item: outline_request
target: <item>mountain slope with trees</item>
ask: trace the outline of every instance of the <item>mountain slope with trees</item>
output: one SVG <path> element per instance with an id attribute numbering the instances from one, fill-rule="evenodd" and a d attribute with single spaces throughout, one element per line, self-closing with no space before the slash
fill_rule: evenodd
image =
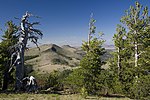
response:
<path id="1" fill-rule="evenodd" d="M 25 63 L 27 67 L 29 73 L 30 72 L 33 70 L 37 71 L 41 73 L 42 72 L 48 72 L 48 73 L 58 69 L 59 70 L 63 70 L 64 68 L 68 69 L 76 67 L 79 67 L 80 61 L 83 57 L 85 54 L 85 52 L 80 48 L 82 47 L 74 47 L 67 45 L 60 46 L 53 44 L 46 44 L 39 46 L 40 50 L 39 52 L 38 48 L 29 48 L 25 53 Z M 101 58 L 104 60 L 105 60 L 111 57 L 112 57 L 111 52 L 115 51 L 111 49 L 107 49 L 109 50 L 106 50 L 106 54 Z"/>
<path id="2" fill-rule="evenodd" d="M 89 31 L 87 35 L 87 41 L 83 41 L 81 48 L 77 48 L 66 45 L 60 47 L 54 44 L 48 44 L 42 45 L 38 47 L 37 40 L 43 35 L 41 31 L 32 27 L 40 23 L 37 22 L 33 23 L 29 23 L 27 19 L 34 15 L 27 13 L 22 17 L 21 22 L 21 26 L 17 27 L 11 20 L 6 23 L 7 29 L 3 34 L 2 38 L 2 42 L 0 42 L 0 85 L 3 91 L 4 90 L 14 89 L 18 91 L 23 91 L 23 84 L 21 80 L 27 75 L 32 75 L 36 77 L 39 86 L 40 92 L 45 93 L 76 94 L 80 93 L 85 99 L 88 96 L 107 96 L 128 97 L 132 99 L 143 100 L 150 100 L 150 35 L 150 18 L 148 8 L 143 6 L 138 2 L 135 2 L 135 6 L 130 6 L 130 8 L 125 11 L 125 15 L 120 19 L 120 24 L 117 25 L 115 33 L 113 39 L 115 47 L 115 50 L 106 50 L 103 46 L 105 42 L 102 37 L 105 34 L 101 33 L 97 33 L 95 25 L 96 21 L 93 17 L 93 14 L 91 14 L 89 25 Z M 30 39 L 34 43 L 35 43 L 38 48 L 27 48 L 27 43 Z M 15 86 L 9 87 L 10 81 L 16 81 Z M 14 73 L 16 73 L 14 80 L 13 79 Z M 32 87 L 31 83 L 29 87 Z"/>

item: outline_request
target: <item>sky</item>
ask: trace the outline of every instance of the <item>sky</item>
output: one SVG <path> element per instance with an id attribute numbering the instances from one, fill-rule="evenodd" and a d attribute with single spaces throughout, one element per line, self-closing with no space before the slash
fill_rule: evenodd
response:
<path id="1" fill-rule="evenodd" d="M 0 27 L 3 31 L 4 30 L 6 29 L 5 24 L 8 20 L 12 20 L 16 25 L 19 25 L 20 21 L 20 20 L 14 18 L 14 17 L 21 18 L 23 14 L 27 11 L 33 14 L 33 15 L 37 15 L 41 17 L 42 18 L 32 18 L 28 20 L 32 22 L 36 21 L 40 21 L 40 25 L 36 28 L 39 28 L 43 33 L 44 34 L 42 40 L 39 41 L 39 44 L 47 44 L 52 43 L 60 45 L 68 45 L 79 46 L 81 45 L 83 40 L 87 42 L 88 26 L 89 21 L 90 17 L 90 14 L 93 13 L 93 17 L 96 21 L 95 26 L 97 27 L 96 32 L 103 32 L 104 34 L 103 38 L 106 40 L 105 44 L 110 45 L 114 44 L 113 43 L 112 39 L 116 29 L 116 25 L 121 23 L 120 22 L 120 18 L 125 14 L 125 10 L 129 9 L 130 5 L 134 5 L 135 1 L 135 0 L 0 0 Z M 150 1 L 148 0 L 136 0 L 138 1 L 144 6 L 146 6 L 150 7 Z M 0 38 L 3 33 L 4 32 L 0 31 Z"/>

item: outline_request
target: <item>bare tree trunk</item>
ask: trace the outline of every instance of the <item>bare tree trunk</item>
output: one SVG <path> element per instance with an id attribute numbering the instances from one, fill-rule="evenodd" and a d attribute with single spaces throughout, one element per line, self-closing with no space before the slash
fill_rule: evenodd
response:
<path id="1" fill-rule="evenodd" d="M 88 40 L 88 46 L 90 45 L 91 35 L 93 30 L 92 27 L 92 23 L 94 22 L 91 22 L 93 17 L 93 13 L 92 12 L 90 16 L 89 27 Z"/>
<path id="2" fill-rule="evenodd" d="M 120 48 L 118 46 L 118 52 L 117 50 L 118 54 L 118 59 L 117 63 L 118 69 L 118 76 L 120 73 L 120 68 L 121 70 L 120 61 L 120 54 L 119 54 L 120 52 Z"/>
<path id="3" fill-rule="evenodd" d="M 135 67 L 139 66 L 138 65 L 138 46 L 136 41 L 134 47 L 135 45 Z"/>
<path id="4" fill-rule="evenodd" d="M 90 45 L 90 41 L 91 29 L 91 22 L 89 22 L 89 27 L 88 40 L 88 47 Z M 91 20 L 91 19 L 90 18 L 90 20 Z"/>
<path id="5" fill-rule="evenodd" d="M 26 47 L 28 39 L 31 39 L 31 42 L 35 43 L 38 48 L 37 41 L 37 40 L 39 37 L 37 36 L 41 36 L 41 38 L 43 34 L 42 33 L 40 30 L 36 29 L 33 28 L 33 25 L 36 25 L 40 23 L 38 22 L 36 22 L 32 23 L 28 22 L 28 18 L 31 16 L 33 16 L 33 15 L 28 13 L 27 11 L 25 15 L 24 14 L 21 20 L 21 31 L 19 35 L 19 42 L 13 47 L 17 47 L 15 48 L 15 52 L 10 56 L 12 56 L 11 59 L 13 59 L 13 56 L 17 56 L 18 57 L 14 59 L 17 59 L 11 63 L 11 67 L 10 69 L 11 71 L 12 67 L 16 65 L 16 84 L 15 89 L 19 91 L 20 91 L 22 86 L 22 82 L 21 82 L 25 75 L 24 59 L 24 54 Z"/>
<path id="6" fill-rule="evenodd" d="M 9 73 L 8 75 L 8 70 L 5 70 L 3 77 L 2 90 L 7 90 L 8 86 L 8 79 L 9 75 L 8 77 Z"/>
<path id="7" fill-rule="evenodd" d="M 134 33 L 134 37 L 135 39 L 134 43 L 135 53 L 135 67 L 139 66 L 138 65 L 138 43 L 136 39 L 137 37 L 136 38 L 137 34 L 137 31 L 135 29 Z M 137 16 L 135 16 L 134 17 L 135 24 L 137 24 Z M 136 14 L 137 15 L 137 11 Z"/>
<path id="8" fill-rule="evenodd" d="M 90 32 L 88 35 L 88 47 L 90 44 Z"/>
<path id="9" fill-rule="evenodd" d="M 22 84 L 21 79 L 22 81 L 23 76 L 22 69 L 21 58 L 20 61 L 17 62 L 16 67 L 16 81 L 15 90 L 21 90 Z"/>
<path id="10" fill-rule="evenodd" d="M 28 37 L 28 31 L 26 29 L 25 23 L 26 19 L 28 16 L 26 13 L 25 17 L 24 15 L 21 21 L 21 31 L 22 33 L 19 39 L 19 44 L 18 42 L 19 46 L 18 50 L 19 48 L 19 50 L 17 55 L 19 59 L 17 60 L 16 65 L 16 87 L 15 85 L 16 90 L 21 90 L 22 84 L 22 79 L 23 79 L 25 75 L 24 60 L 24 54 L 27 43 Z"/>

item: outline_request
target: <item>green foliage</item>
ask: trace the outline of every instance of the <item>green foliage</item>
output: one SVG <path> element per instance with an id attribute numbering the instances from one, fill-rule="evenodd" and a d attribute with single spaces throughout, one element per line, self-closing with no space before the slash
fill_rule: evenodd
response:
<path id="1" fill-rule="evenodd" d="M 2 37 L 2 42 L 0 44 L 0 80 L 1 78 L 0 84 L 2 84 L 2 82 L 10 80 L 14 80 L 11 78 L 13 76 L 8 76 L 11 77 L 7 80 L 5 80 L 1 77 L 4 76 L 5 73 L 6 75 L 9 68 L 11 55 L 10 48 L 10 46 L 14 45 L 17 41 L 16 32 L 17 34 L 18 29 L 16 25 L 15 24 L 14 25 L 12 21 L 8 21 L 6 24 L 7 29 Z M 11 74 L 10 72 L 9 74 Z"/>
<path id="2" fill-rule="evenodd" d="M 135 55 L 135 59 L 134 57 L 135 63 L 135 67 L 136 67 L 142 64 L 142 62 L 139 62 L 139 60 L 141 57 L 140 55 L 144 52 L 145 52 L 146 47 L 148 46 L 150 42 L 149 41 L 150 36 L 149 35 L 149 27 L 150 19 L 148 13 L 148 7 L 143 7 L 139 2 L 135 2 L 135 6 L 131 6 L 129 10 L 127 10 L 125 16 L 122 17 L 121 21 L 126 27 L 127 25 L 128 31 L 127 38 L 128 38 L 130 46 L 133 48 L 132 51 Z M 136 60 L 137 58 L 137 62 Z M 136 45 L 138 46 L 135 46 Z"/>
<path id="3" fill-rule="evenodd" d="M 74 69 L 73 72 L 68 75 L 68 78 L 67 76 L 63 82 L 64 83 L 66 87 L 71 88 L 72 88 L 73 92 L 77 93 L 78 92 L 79 92 L 84 85 L 83 79 L 84 79 L 83 73 L 84 75 L 84 70 L 81 68 L 76 68 L 78 69 Z"/>
<path id="4" fill-rule="evenodd" d="M 68 77 L 66 77 L 64 81 L 63 80 L 65 86 L 72 89 L 74 92 L 78 92 L 80 91 L 82 95 L 86 97 L 89 94 L 91 94 L 96 95 L 101 93 L 99 92 L 103 89 L 101 88 L 107 88 L 107 82 L 103 80 L 107 80 L 108 76 L 105 72 L 101 70 L 104 70 L 100 67 L 106 63 L 102 60 L 102 57 L 105 52 L 105 50 L 102 46 L 104 42 L 105 41 L 101 39 L 101 37 L 104 34 L 99 34 L 100 36 L 98 37 L 95 36 L 95 31 L 96 27 L 94 25 L 95 21 L 92 17 L 90 20 L 89 27 L 90 25 L 90 33 L 88 34 L 89 38 L 88 37 L 88 42 L 83 42 L 82 47 L 82 48 L 86 53 L 86 54 L 82 59 L 80 62 L 80 65 L 81 67 L 77 69 L 74 69 L 72 73 L 70 73 Z M 103 75 L 104 73 L 106 74 L 104 75 Z M 102 72 L 103 74 L 101 74 Z M 53 76 L 55 76 L 54 74 Z M 52 77 L 51 79 L 53 79 Z"/>
<path id="5" fill-rule="evenodd" d="M 119 25 L 116 30 L 117 32 L 114 36 L 114 38 L 115 46 L 117 50 L 113 55 L 114 55 L 112 59 L 110 61 L 111 65 L 110 66 L 110 71 L 115 75 L 111 75 L 114 80 L 112 87 L 111 87 L 115 93 L 121 93 L 132 98 L 140 99 L 147 98 L 150 92 L 149 91 L 149 80 L 150 62 L 149 64 L 150 59 L 148 55 L 150 51 L 149 47 L 150 43 L 149 37 L 150 39 L 149 31 L 150 33 L 150 25 L 148 24 L 150 21 L 148 14 L 148 7 L 144 7 L 144 9 L 142 9 L 143 7 L 139 2 L 135 2 L 135 7 L 131 6 L 129 10 L 127 10 L 125 16 L 121 17 L 121 22 L 128 28 L 125 28 Z M 120 90 L 115 89 L 117 90 L 114 91 L 114 87 L 115 87 L 114 83 L 119 85 Z M 129 30 L 126 33 L 125 30 Z"/>
<path id="6" fill-rule="evenodd" d="M 85 87 L 82 87 L 81 90 L 81 94 L 83 98 L 86 98 L 88 95 L 87 91 Z"/>
<path id="7" fill-rule="evenodd" d="M 102 60 L 102 56 L 105 52 L 105 49 L 101 47 L 104 42 L 104 40 L 100 40 L 96 37 L 92 37 L 94 38 L 91 38 L 89 44 L 87 43 L 89 42 L 84 42 L 82 46 L 83 50 L 87 53 L 86 54 L 82 59 L 80 62 L 80 64 L 81 68 L 75 69 L 65 80 L 67 85 L 73 89 L 73 91 L 78 92 L 80 91 L 82 95 L 86 97 L 88 93 L 89 94 L 95 95 L 100 94 L 101 89 L 103 88 L 107 88 L 106 84 L 108 83 L 102 84 L 106 81 L 103 81 L 106 80 L 107 74 L 104 75 L 100 73 L 103 73 L 101 66 L 106 63 Z M 103 80 L 99 80 L 102 79 L 104 79 Z"/>
<path id="8" fill-rule="evenodd" d="M 83 83 L 84 83 L 82 88 L 85 88 L 86 92 L 89 94 L 97 95 L 100 89 L 101 91 L 101 88 L 100 88 L 102 84 L 101 84 L 99 79 L 100 79 L 101 70 L 103 69 L 100 67 L 106 63 L 103 61 L 102 60 L 102 56 L 105 52 L 105 50 L 102 46 L 102 45 L 104 42 L 105 41 L 101 39 L 102 34 L 101 33 L 99 37 L 95 37 L 95 31 L 96 27 L 94 26 L 95 20 L 92 18 L 91 17 L 90 24 L 90 32 L 89 37 L 90 37 L 88 41 L 89 42 L 84 42 L 83 41 L 82 48 L 86 53 L 86 54 L 82 59 L 80 62 L 80 65 L 83 71 L 84 72 L 82 76 L 83 76 Z"/>
<path id="9" fill-rule="evenodd" d="M 49 87 L 53 87 L 55 89 L 59 87 L 60 87 L 59 81 L 58 78 L 59 75 L 58 71 L 53 71 L 55 72 L 50 73 L 46 81 L 47 81 L 48 88 Z"/>
<path id="10" fill-rule="evenodd" d="M 46 87 L 47 88 L 51 88 L 53 90 L 62 90 L 64 85 L 64 84 L 63 80 L 72 72 L 69 70 L 65 70 L 63 71 L 54 71 L 49 74 L 46 80 L 45 88 Z"/>
<path id="11" fill-rule="evenodd" d="M 131 92 L 131 97 L 138 99 L 141 99 L 146 100 L 150 99 L 149 92 L 150 94 L 150 75 L 146 75 L 142 76 L 140 78 L 136 79 L 135 78 L 135 83 L 134 83 L 132 88 L 131 86 L 131 91 L 130 94 Z"/>
<path id="12" fill-rule="evenodd" d="M 121 48 L 125 47 L 124 46 L 124 40 L 126 32 L 125 28 L 120 25 L 117 25 L 116 32 L 118 33 L 114 34 L 113 40 L 114 39 L 115 46 Z"/>

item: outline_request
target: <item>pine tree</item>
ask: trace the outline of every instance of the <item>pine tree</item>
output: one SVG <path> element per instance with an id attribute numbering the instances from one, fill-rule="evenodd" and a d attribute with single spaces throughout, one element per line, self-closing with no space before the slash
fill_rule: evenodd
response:
<path id="1" fill-rule="evenodd" d="M 0 44 L 0 63 L 1 73 L 3 77 L 4 78 L 0 78 L 3 79 L 2 82 L 2 90 L 6 90 L 8 86 L 8 84 L 10 80 L 10 74 L 12 73 L 8 73 L 8 71 L 10 67 L 10 60 L 11 54 L 9 48 L 9 47 L 15 45 L 13 44 L 17 43 L 17 38 L 15 34 L 17 33 L 18 29 L 16 25 L 15 24 L 14 25 L 12 21 L 8 21 L 6 24 L 7 28 L 6 32 L 5 30 L 3 37 L 2 35 L 2 42 Z"/>
<path id="2" fill-rule="evenodd" d="M 83 79 L 84 84 L 83 89 L 87 91 L 89 95 L 90 94 L 95 94 L 93 95 L 97 94 L 97 91 L 100 90 L 99 77 L 100 74 L 102 69 L 101 66 L 106 63 L 103 61 L 102 60 L 102 56 L 105 52 L 105 50 L 102 46 L 102 45 L 104 42 L 104 40 L 100 39 L 99 41 L 99 37 L 94 37 L 95 33 L 96 26 L 95 28 L 94 23 L 97 21 L 95 20 L 91 17 L 90 22 L 90 29 L 89 27 L 90 31 L 90 34 L 88 34 L 88 42 L 84 42 L 82 45 L 82 49 L 86 52 L 86 54 L 80 62 L 80 65 L 81 67 L 84 71 L 84 81 Z M 101 34 L 100 37 L 102 36 Z"/>
<path id="3" fill-rule="evenodd" d="M 125 28 L 120 25 L 117 25 L 116 32 L 118 33 L 114 34 L 114 38 L 113 36 L 114 40 L 115 46 L 117 50 L 117 59 L 118 73 L 119 76 L 121 69 L 122 64 L 121 66 L 122 53 L 121 55 L 121 53 L 125 47 L 124 48 L 125 38 L 124 40 L 125 36 L 126 33 Z"/>
<path id="4" fill-rule="evenodd" d="M 149 58 L 150 52 L 150 24 L 149 24 L 142 33 L 142 36 L 138 38 L 142 39 L 141 40 L 141 44 L 140 47 L 142 51 L 139 55 L 139 72 L 143 75 L 150 74 L 150 56 Z"/>
<path id="5" fill-rule="evenodd" d="M 130 7 L 130 9 L 126 11 L 126 15 L 121 18 L 121 22 L 128 28 L 126 28 L 127 32 L 123 35 L 118 34 L 118 31 L 114 36 L 115 44 L 117 51 L 118 52 L 114 53 L 114 58 L 111 63 L 111 71 L 115 73 L 117 69 L 115 68 L 121 68 L 119 73 L 118 80 L 121 83 L 123 92 L 125 95 L 136 98 L 136 97 L 140 97 L 144 96 L 144 97 L 148 96 L 149 90 L 149 81 L 147 80 L 149 76 L 150 72 L 150 62 L 149 64 L 150 59 L 148 55 L 149 55 L 150 47 L 149 49 L 150 42 L 149 37 L 150 39 L 150 33 L 149 35 L 150 29 L 150 18 L 148 15 L 148 7 L 144 7 L 144 9 L 141 8 L 143 8 L 141 4 L 139 2 L 135 2 L 135 7 L 133 6 Z M 145 85 L 145 87 L 141 86 L 141 84 Z M 116 28 L 118 29 L 116 30 L 121 29 L 121 25 L 120 28 Z"/>
<path id="6" fill-rule="evenodd" d="M 130 9 L 126 11 L 126 15 L 122 17 L 121 22 L 127 26 L 129 30 L 128 34 L 131 36 L 129 36 L 131 41 L 130 41 L 131 43 L 134 47 L 134 59 L 135 65 L 133 66 L 138 67 L 139 63 L 138 60 L 140 56 L 143 51 L 144 50 L 141 50 L 140 46 L 142 45 L 140 37 L 141 37 L 144 35 L 142 34 L 145 29 L 149 23 L 148 11 L 148 7 L 146 7 L 143 9 L 142 10 L 142 6 L 139 2 L 135 2 L 135 8 L 134 6 L 130 6 Z"/>
<path id="7" fill-rule="evenodd" d="M 111 63 L 110 68 L 110 72 L 113 72 L 113 78 L 114 82 L 118 83 L 112 87 L 115 93 L 117 88 L 115 90 L 114 86 L 115 87 L 120 87 L 120 90 L 117 92 L 120 93 L 124 91 L 124 93 L 129 92 L 130 90 L 130 86 L 131 86 L 133 81 L 134 75 L 133 70 L 134 72 L 133 65 L 134 67 L 132 60 L 132 48 L 130 44 L 130 41 L 128 40 L 128 36 L 126 32 L 126 30 L 123 26 L 119 25 L 117 25 L 116 32 L 116 33 L 113 38 L 116 50 L 113 54 L 113 58 L 111 58 L 110 63 Z"/>

